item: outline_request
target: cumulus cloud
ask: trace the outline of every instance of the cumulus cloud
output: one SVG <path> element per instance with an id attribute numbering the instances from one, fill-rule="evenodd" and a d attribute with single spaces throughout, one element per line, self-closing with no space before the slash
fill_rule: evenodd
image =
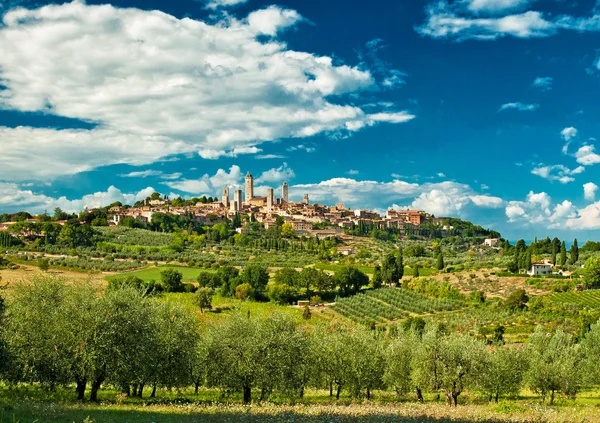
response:
<path id="1" fill-rule="evenodd" d="M 596 202 L 583 208 L 578 208 L 571 202 L 567 200 L 554 204 L 550 196 L 546 192 L 538 193 L 530 192 L 525 201 L 512 201 L 507 204 L 505 212 L 510 222 L 517 223 L 523 226 L 537 226 L 555 229 L 590 230 L 600 229 L 600 202 Z"/>
<path id="2" fill-rule="evenodd" d="M 35 213 L 39 213 L 59 207 L 68 212 L 78 212 L 84 209 L 102 207 L 117 201 L 127 204 L 132 204 L 151 195 L 154 191 L 153 187 L 148 187 L 136 193 L 124 193 L 114 186 L 110 186 L 106 192 L 97 192 L 86 195 L 78 199 L 69 200 L 65 197 L 55 198 L 41 194 L 37 194 L 30 190 L 24 189 L 20 187 L 15 183 L 0 183 L 0 207 L 17 211 L 16 210 L 22 207 L 26 207 L 28 211 Z"/>
<path id="3" fill-rule="evenodd" d="M 281 182 L 289 180 L 295 177 L 295 172 L 286 164 L 288 163 L 283 163 L 281 167 L 271 169 L 263 172 L 256 180 L 257 183 L 270 183 Z"/>
<path id="4" fill-rule="evenodd" d="M 449 181 L 423 184 L 411 183 L 397 179 L 390 182 L 383 182 L 368 180 L 361 181 L 350 178 L 335 178 L 313 184 L 301 184 L 290 186 L 290 197 L 300 199 L 304 193 L 309 193 L 311 200 L 323 203 L 344 203 L 351 207 L 381 209 L 392 205 L 396 208 L 418 208 L 440 216 L 464 216 L 472 207 L 489 208 L 496 208 L 503 202 L 499 198 L 477 194 L 469 185 Z"/>
<path id="5" fill-rule="evenodd" d="M 596 193 L 598 189 L 598 187 L 595 183 L 591 182 L 590 182 L 583 185 L 584 193 L 584 198 L 589 201 L 594 201 L 596 196 Z"/>
<path id="6" fill-rule="evenodd" d="M 13 181 L 38 179 L 43 180 L 65 175 L 71 175 L 90 170 L 105 165 L 118 164 L 143 165 L 152 163 L 168 155 L 191 151 L 193 148 L 183 142 L 174 141 L 164 136 L 152 135 L 136 135 L 101 129 L 87 130 L 64 129 L 59 131 L 54 129 L 25 127 L 9 128 L 0 126 L 0 143 L 2 150 L 0 157 L 0 180 Z"/>
<path id="7" fill-rule="evenodd" d="M 581 174 L 585 169 L 582 165 L 574 169 L 571 169 L 563 165 L 553 165 L 547 166 L 543 165 L 539 165 L 530 172 L 533 174 L 541 177 L 550 181 L 557 181 L 563 184 L 569 183 L 574 181 L 573 175 Z"/>
<path id="8" fill-rule="evenodd" d="M 13 9 L 4 14 L 0 34 L 0 78 L 5 88 L 0 92 L 0 107 L 23 112 L 42 112 L 96 124 L 93 130 L 68 130 L 0 127 L 0 143 L 8 154 L 0 158 L 0 165 L 11 180 L 48 178 L 89 170 L 99 166 L 121 163 L 138 165 L 151 163 L 164 156 L 196 151 L 207 158 L 257 153 L 259 144 L 284 138 L 302 138 L 320 134 L 350 133 L 378 123 L 400 123 L 414 118 L 412 114 L 387 108 L 385 113 L 371 110 L 367 114 L 358 106 L 343 103 L 339 96 L 378 88 L 378 82 L 370 71 L 361 67 L 334 64 L 333 58 L 292 50 L 276 38 L 280 32 L 295 25 L 303 19 L 296 11 L 274 6 L 253 12 L 244 19 L 224 16 L 222 21 L 212 24 L 187 18 L 179 19 L 162 12 L 88 4 L 76 2 L 45 6 L 38 9 Z M 22 169 L 25 162 L 30 174 Z"/>
<path id="9" fill-rule="evenodd" d="M 211 176 L 207 174 L 198 179 L 187 179 L 185 178 L 162 183 L 172 189 L 195 195 L 206 195 L 211 196 L 220 194 L 222 189 L 226 186 L 236 188 L 240 186 L 243 176 L 239 166 L 233 164 L 228 171 L 219 168 L 216 173 Z"/>
<path id="10" fill-rule="evenodd" d="M 600 163 L 600 155 L 595 152 L 595 145 L 584 145 L 578 149 L 575 155 L 577 162 L 585 166 L 593 165 Z"/>
<path id="11" fill-rule="evenodd" d="M 434 38 L 448 38 L 459 42 L 472 39 L 479 40 L 494 40 L 504 37 L 511 36 L 517 38 L 539 38 L 552 36 L 560 30 L 580 31 L 600 31 L 600 15 L 594 14 L 588 17 L 577 17 L 566 15 L 553 17 L 538 11 L 529 10 L 521 13 L 515 13 L 534 1 L 502 0 L 436 0 L 426 7 L 426 20 L 422 25 L 415 28 L 419 34 Z"/>
<path id="12" fill-rule="evenodd" d="M 548 91 L 552 89 L 553 78 L 551 77 L 537 77 L 534 81 L 532 85 L 537 88 L 538 88 L 544 91 Z"/>
<path id="13" fill-rule="evenodd" d="M 534 111 L 538 109 L 539 108 L 539 104 L 529 104 L 518 102 L 511 102 L 513 103 L 508 103 L 504 104 L 500 107 L 499 111 L 503 111 L 511 109 L 515 109 L 521 111 Z"/>

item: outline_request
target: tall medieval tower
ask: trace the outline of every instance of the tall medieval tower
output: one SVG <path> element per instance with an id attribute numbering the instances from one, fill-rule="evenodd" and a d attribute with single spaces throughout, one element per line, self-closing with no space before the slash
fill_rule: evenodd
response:
<path id="1" fill-rule="evenodd" d="M 248 172 L 245 178 L 245 200 L 247 204 L 254 196 L 254 179 L 252 175 Z"/>
<path id="2" fill-rule="evenodd" d="M 282 188 L 282 199 L 283 203 L 288 203 L 288 183 L 286 182 L 284 182 Z"/>

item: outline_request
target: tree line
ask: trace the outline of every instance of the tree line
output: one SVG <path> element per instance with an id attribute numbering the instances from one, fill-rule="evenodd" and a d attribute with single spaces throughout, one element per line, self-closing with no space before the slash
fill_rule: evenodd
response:
<path id="1" fill-rule="evenodd" d="M 220 390 L 225 395 L 237 392 L 246 403 L 256 399 L 267 400 L 272 394 L 297 400 L 310 388 L 328 389 L 331 396 L 371 397 L 374 391 L 388 389 L 403 397 L 411 393 L 421 402 L 425 393 L 443 396 L 448 404 L 456 405 L 464 391 L 480 393 L 491 401 L 518 395 L 522 388 L 528 387 L 552 404 L 557 394 L 574 398 L 582 388 L 598 384 L 600 380 L 600 323 L 593 326 L 579 344 L 570 334 L 559 330 L 551 334 L 539 326 L 522 349 L 502 345 L 502 333 L 491 344 L 466 334 L 452 332 L 442 325 L 412 319 L 385 332 L 360 328 L 302 326 L 292 317 L 276 314 L 266 317 L 234 314 L 212 325 L 201 326 L 194 313 L 171 301 L 158 301 L 140 290 L 125 285 L 100 293 L 91 283 L 75 284 L 52 278 L 44 277 L 16 286 L 9 302 L 1 301 L 0 376 L 8 384 L 39 383 L 51 389 L 61 386 L 75 386 L 78 399 L 97 400 L 100 388 L 110 385 L 128 395 L 155 396 L 159 388 L 178 389 L 203 386 Z"/>

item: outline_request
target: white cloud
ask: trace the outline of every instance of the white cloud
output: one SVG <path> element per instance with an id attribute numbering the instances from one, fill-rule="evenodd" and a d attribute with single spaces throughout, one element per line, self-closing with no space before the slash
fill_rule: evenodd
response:
<path id="1" fill-rule="evenodd" d="M 600 229 L 600 201 L 592 204 L 578 211 L 577 216 L 570 218 L 566 220 L 565 225 L 568 228 L 576 230 L 596 230 Z"/>
<path id="2" fill-rule="evenodd" d="M 517 38 L 539 38 L 552 36 L 560 30 L 566 30 L 582 32 L 587 31 L 600 31 L 600 15 L 594 14 L 588 17 L 576 17 L 565 15 L 553 17 L 545 13 L 530 10 L 522 13 L 509 13 L 516 9 L 523 8 L 531 1 L 505 0 L 436 0 L 426 7 L 427 17 L 423 25 L 416 27 L 416 31 L 422 35 L 434 38 L 449 38 L 459 42 L 471 39 L 480 40 L 495 40 L 502 37 L 511 36 Z"/>
<path id="3" fill-rule="evenodd" d="M 294 151 L 304 151 L 308 153 L 311 153 L 316 151 L 316 148 L 312 146 L 308 146 L 301 144 L 300 144 L 296 146 L 291 146 L 287 148 L 287 151 L 293 152 Z"/>
<path id="4" fill-rule="evenodd" d="M 257 152 L 259 143 L 288 138 L 302 138 L 320 134 L 350 133 L 378 123 L 402 123 L 415 117 L 406 112 L 379 113 L 370 109 L 368 114 L 358 107 L 333 97 L 377 88 L 378 84 L 371 72 L 362 68 L 335 64 L 332 58 L 289 49 L 286 44 L 276 39 L 258 40 L 259 35 L 274 36 L 297 23 L 302 19 L 298 12 L 274 6 L 253 12 L 244 20 L 225 15 L 222 21 L 212 24 L 187 18 L 179 19 L 159 11 L 88 5 L 79 1 L 33 9 L 14 9 L 4 14 L 0 34 L 0 78 L 6 89 L 0 93 L 0 107 L 23 112 L 41 112 L 98 124 L 94 130 L 14 129 L 0 127 L 0 145 L 4 146 L 0 165 L 9 180 L 51 178 L 117 163 L 139 165 L 151 163 L 167 155 L 197 151 L 207 158 Z"/>
<path id="5" fill-rule="evenodd" d="M 249 154 L 256 154 L 262 151 L 262 150 L 254 146 L 247 146 L 245 147 L 237 147 L 230 151 L 209 149 L 202 149 L 198 151 L 199 156 L 205 159 L 210 160 L 214 160 L 218 159 L 222 157 L 237 157 L 238 155 Z"/>
<path id="6" fill-rule="evenodd" d="M 382 182 L 367 180 L 360 181 L 350 178 L 334 178 L 315 184 L 302 184 L 290 186 L 290 198 L 301 199 L 304 193 L 309 193 L 311 201 L 330 204 L 341 202 L 350 207 L 356 207 L 372 209 L 380 209 L 393 204 L 395 208 L 420 208 L 437 216 L 464 216 L 472 207 L 489 208 L 497 208 L 502 199 L 480 195 L 467 185 L 449 181 L 436 183 L 426 183 L 421 185 L 400 180 L 400 175 L 395 175 L 396 179 L 391 182 Z"/>
<path id="7" fill-rule="evenodd" d="M 563 165 L 550 165 L 546 166 L 542 165 L 538 165 L 538 167 L 532 169 L 531 173 L 535 175 L 539 176 L 550 181 L 557 181 L 563 184 L 569 183 L 575 180 L 572 175 L 576 175 L 582 173 L 585 169 L 582 165 L 574 169 L 571 169 Z"/>
<path id="8" fill-rule="evenodd" d="M 163 136 L 136 135 L 126 134 L 108 130 L 59 130 L 25 127 L 9 128 L 0 126 L 0 143 L 2 150 L 0 157 L 0 180 L 45 180 L 66 175 L 71 175 L 90 170 L 100 166 L 114 164 L 128 164 L 138 166 L 152 163 L 163 157 L 173 154 L 190 151 L 191 147 L 182 142 L 175 142 Z"/>
<path id="9" fill-rule="evenodd" d="M 525 6 L 531 3 L 536 0 L 463 0 L 464 3 L 466 3 L 468 9 L 474 12 L 490 12 L 494 13 L 506 11 Z"/>
<path id="10" fill-rule="evenodd" d="M 218 169 L 215 174 L 211 176 L 207 174 L 198 179 L 187 179 L 185 178 L 162 183 L 172 189 L 195 195 L 220 195 L 224 187 L 228 186 L 232 188 L 240 188 L 243 177 L 240 167 L 236 165 L 232 165 L 228 171 L 223 169 Z"/>
<path id="11" fill-rule="evenodd" d="M 247 19 L 249 28 L 259 34 L 274 36 L 282 29 L 293 26 L 303 18 L 295 10 L 287 9 L 283 9 L 277 6 L 269 6 L 267 8 L 250 13 Z"/>
<path id="12" fill-rule="evenodd" d="M 422 35 L 434 38 L 450 38 L 461 42 L 469 39 L 488 40 L 494 40 L 501 37 L 510 36 L 521 38 L 546 37 L 555 33 L 556 29 L 554 24 L 546 20 L 540 12 L 530 11 L 524 13 L 499 17 L 489 17 L 483 18 L 462 15 L 445 1 L 439 1 L 427 7 L 427 18 L 424 24 L 415 29 Z"/>
<path id="13" fill-rule="evenodd" d="M 509 222 L 520 222 L 526 225 L 533 224 L 539 224 L 548 219 L 552 216 L 551 208 L 551 198 L 546 192 L 536 193 L 530 191 L 525 201 L 512 201 L 508 202 L 505 209 L 505 213 L 509 220 Z"/>
<path id="14" fill-rule="evenodd" d="M 595 145 L 584 145 L 578 149 L 575 155 L 577 162 L 585 166 L 593 165 L 600 163 L 600 155 L 595 152 Z"/>
<path id="15" fill-rule="evenodd" d="M 568 154 L 568 151 L 571 140 L 576 137 L 578 132 L 576 128 L 572 127 L 566 127 L 568 128 L 564 128 L 561 132 L 561 135 L 565 142 L 565 143 L 562 149 L 563 154 Z"/>
<path id="16" fill-rule="evenodd" d="M 274 168 L 263 172 L 256 180 L 257 183 L 268 183 L 281 182 L 289 180 L 295 177 L 295 173 L 292 169 L 288 167 L 287 163 L 283 163 L 279 168 Z"/>
<path id="17" fill-rule="evenodd" d="M 240 167 L 236 165 L 230 167 L 229 173 L 223 169 L 219 169 L 214 176 L 210 177 L 210 181 L 213 187 L 221 188 L 227 186 L 233 186 L 237 184 L 241 180 L 243 176 Z"/>
<path id="18" fill-rule="evenodd" d="M 447 176 L 443 173 L 440 172 L 436 174 L 437 176 L 441 178 L 445 178 Z"/>
<path id="19" fill-rule="evenodd" d="M 283 159 L 287 157 L 287 156 L 279 154 L 266 154 L 264 155 L 258 155 L 254 158 L 261 160 L 270 159 Z"/>
<path id="20" fill-rule="evenodd" d="M 243 4 L 247 2 L 249 0 L 211 0 L 206 3 L 206 8 L 215 10 L 216 9 L 235 6 Z"/>
<path id="21" fill-rule="evenodd" d="M 352 169 L 345 173 L 347 174 L 350 175 L 358 175 L 360 171 Z"/>
<path id="22" fill-rule="evenodd" d="M 551 77 L 537 77 L 534 81 L 532 85 L 537 88 L 538 88 L 544 91 L 548 91 L 552 89 L 553 78 Z"/>
<path id="23" fill-rule="evenodd" d="M 475 195 L 470 197 L 471 201 L 476 205 L 480 207 L 493 208 L 498 208 L 503 206 L 504 202 L 501 198 L 485 195 Z"/>
<path id="24" fill-rule="evenodd" d="M 203 179 L 194 180 L 188 179 L 182 179 L 177 181 L 167 182 L 163 183 L 173 189 L 197 195 L 204 194 L 208 195 L 213 192 L 207 181 Z"/>
<path id="25" fill-rule="evenodd" d="M 584 198 L 589 201 L 594 201 L 596 196 L 596 193 L 598 189 L 598 187 L 595 183 L 591 182 L 590 182 L 583 185 L 584 193 Z"/>
<path id="26" fill-rule="evenodd" d="M 538 109 L 539 108 L 539 104 L 527 104 L 519 102 L 511 102 L 513 103 L 508 103 L 504 104 L 500 107 L 499 111 L 503 111 L 511 109 L 515 109 L 521 111 L 534 111 Z"/>
<path id="27" fill-rule="evenodd" d="M 13 209 L 24 208 L 33 213 L 40 213 L 46 210 L 52 210 L 57 207 L 69 212 L 78 212 L 86 208 L 93 208 L 102 207 L 117 201 L 127 204 L 132 204 L 149 196 L 155 190 L 151 187 L 148 187 L 136 193 L 123 193 L 117 188 L 113 186 L 109 187 L 106 192 L 98 192 L 86 195 L 78 199 L 70 200 L 65 197 L 55 198 L 40 194 L 36 194 L 29 190 L 24 190 L 14 183 L 0 183 L 0 206 Z"/>
<path id="28" fill-rule="evenodd" d="M 162 175 L 162 171 L 147 169 L 149 170 L 141 171 L 135 171 L 125 174 L 120 174 L 119 176 L 123 177 L 134 178 L 145 178 L 154 176 L 158 176 Z"/>

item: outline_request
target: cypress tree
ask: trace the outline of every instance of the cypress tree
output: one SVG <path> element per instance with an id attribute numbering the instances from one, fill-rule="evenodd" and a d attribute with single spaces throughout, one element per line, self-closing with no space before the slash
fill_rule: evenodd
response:
<path id="1" fill-rule="evenodd" d="M 444 265 L 443 255 L 441 254 L 442 253 L 438 254 L 436 266 L 438 270 L 442 270 L 445 266 Z"/>
<path id="2" fill-rule="evenodd" d="M 562 241 L 560 254 L 559 263 L 560 266 L 564 266 L 566 263 L 567 258 L 566 255 L 566 246 L 564 241 Z"/>
<path id="3" fill-rule="evenodd" d="M 570 255 L 569 262 L 572 266 L 573 265 L 578 261 L 579 257 L 579 252 L 578 248 L 577 239 L 575 238 L 570 250 Z"/>

